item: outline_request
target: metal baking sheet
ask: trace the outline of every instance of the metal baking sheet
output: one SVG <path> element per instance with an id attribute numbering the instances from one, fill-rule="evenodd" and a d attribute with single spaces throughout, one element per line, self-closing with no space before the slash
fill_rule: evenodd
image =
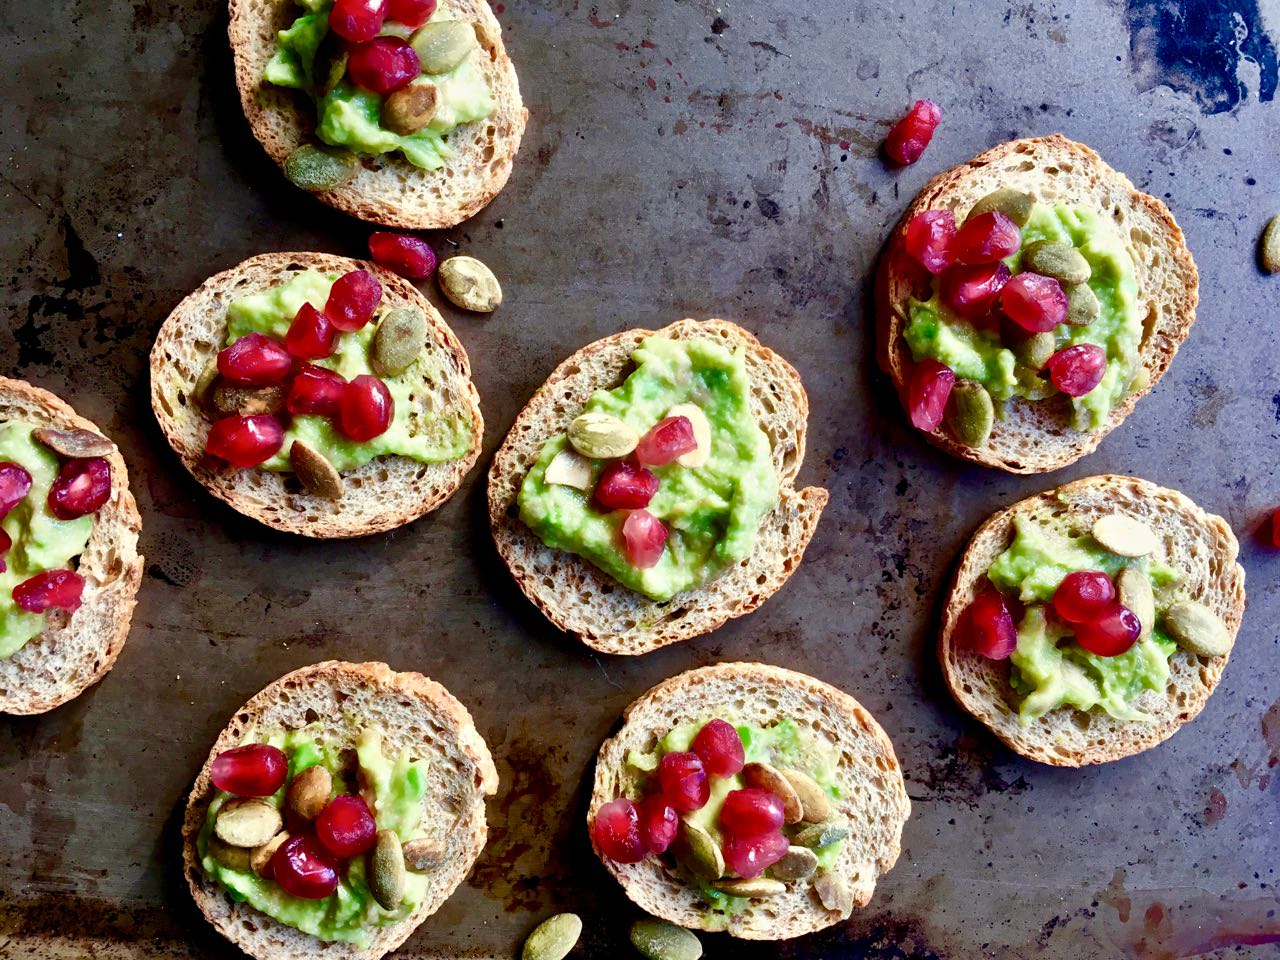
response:
<path id="1" fill-rule="evenodd" d="M 661 678 L 710 662 L 756 658 L 809 672 L 857 695 L 892 735 L 914 800 L 901 858 L 867 909 L 825 934 L 774 946 L 704 936 L 708 957 L 978 958 L 1275 957 L 1280 734 L 1275 555 L 1254 542 L 1256 522 L 1279 501 L 1278 280 L 1258 272 L 1255 240 L 1280 203 L 1276 93 L 1280 9 L 1273 0 L 875 3 L 677 0 L 506 0 L 496 5 L 532 117 L 510 186 L 474 220 L 433 239 L 491 263 L 508 299 L 492 318 L 443 310 L 470 352 L 486 418 L 486 462 L 519 408 L 563 356 L 590 340 L 636 324 L 655 328 L 685 315 L 735 318 L 799 367 L 814 402 L 803 481 L 830 487 L 832 500 L 799 573 L 763 610 L 703 638 L 636 659 L 598 657 L 552 629 L 517 592 L 490 545 L 480 468 L 441 511 L 390 535 L 328 545 L 273 533 L 224 507 L 191 481 L 162 439 L 147 406 L 147 349 L 168 310 L 208 275 L 264 250 L 361 251 L 367 229 L 289 188 L 249 135 L 233 92 L 224 5 L 216 0 L 14 0 L 0 7 L 0 241 L 5 266 L 0 369 L 55 391 L 120 441 L 143 515 L 147 570 L 130 639 L 113 673 L 80 699 L 44 717 L 0 720 L 0 957 L 220 957 L 237 955 L 195 913 L 178 868 L 177 830 L 185 794 L 215 734 L 245 699 L 283 672 L 324 658 L 378 659 L 440 679 L 471 709 L 497 760 L 502 786 L 489 805 L 490 841 L 470 878 L 401 950 L 402 957 L 512 957 L 537 920 L 570 909 L 587 920 L 575 958 L 627 957 L 626 928 L 636 912 L 590 853 L 582 823 L 594 752 L 627 703 Z M 1174 209 L 1202 271 L 1200 319 L 1166 378 L 1094 455 L 1049 477 L 1013 478 L 950 460 L 917 439 L 873 365 L 869 272 L 889 227 L 928 177 L 1006 138 L 1059 130 L 1087 143 Z M 1242 540 L 1251 604 L 1230 667 L 1201 717 L 1160 748 L 1098 769 L 1053 770 L 1014 757 L 949 700 L 931 651 L 942 592 L 965 538 L 990 511 L 1061 481 L 1106 471 L 1131 472 L 1180 489 L 1231 520 Z M 887 126 L 919 95 L 942 104 L 944 124 L 919 165 L 891 172 L 874 155 Z"/>

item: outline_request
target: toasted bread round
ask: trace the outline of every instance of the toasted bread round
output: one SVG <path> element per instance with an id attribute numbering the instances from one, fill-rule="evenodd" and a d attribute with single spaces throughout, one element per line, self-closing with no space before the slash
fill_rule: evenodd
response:
<path id="1" fill-rule="evenodd" d="M 1157 745 L 1198 714 L 1217 684 L 1230 654 L 1203 658 L 1178 649 L 1169 660 L 1171 674 L 1165 691 L 1144 691 L 1132 704 L 1153 718 L 1144 722 L 1118 720 L 1098 709 L 1087 712 L 1063 706 L 1028 724 L 1020 723 L 1008 662 L 990 660 L 962 645 L 957 632 L 961 614 L 984 585 L 988 568 L 1012 541 L 1014 517 L 1070 516 L 1081 533 L 1088 533 L 1097 517 L 1118 512 L 1142 521 L 1158 535 L 1164 560 L 1184 573 L 1187 597 L 1209 606 L 1222 620 L 1234 642 L 1245 608 L 1245 572 L 1236 560 L 1240 546 L 1225 519 L 1205 512 L 1181 493 L 1134 477 L 1103 475 L 1081 479 L 1027 499 L 993 515 L 975 533 L 960 562 L 944 608 L 938 653 L 946 683 L 959 704 L 989 727 L 1005 744 L 1024 756 L 1050 765 L 1075 767 L 1123 758 Z"/>
<path id="2" fill-rule="evenodd" d="M 436 911 L 466 877 L 484 846 L 487 834 L 484 799 L 497 791 L 497 776 L 493 761 L 466 708 L 441 685 L 417 673 L 392 671 L 386 664 L 327 661 L 286 674 L 253 697 L 237 713 L 216 740 L 189 796 L 182 827 L 184 871 L 197 906 L 218 931 L 257 960 L 284 960 L 304 957 L 331 960 L 375 960 L 399 946 L 425 919 Z M 210 780 L 210 764 L 218 754 L 261 732 L 296 729 L 316 720 L 319 716 L 322 736 L 354 748 L 360 727 L 371 724 L 380 730 L 387 753 L 408 749 L 415 758 L 429 760 L 431 786 L 423 802 L 423 823 L 429 837 L 447 843 L 446 859 L 432 874 L 431 888 L 417 911 L 402 922 L 379 928 L 363 950 L 350 943 L 324 941 L 278 922 L 230 896 L 203 872 L 196 854 L 196 841 L 216 792 Z"/>
<path id="3" fill-rule="evenodd" d="M 477 392 L 471 381 L 469 360 L 463 346 L 430 302 L 409 282 L 372 263 L 319 253 L 279 253 L 255 256 L 205 282 L 177 306 L 161 327 L 150 356 L 152 408 L 166 437 L 190 473 L 214 494 L 237 510 L 277 530 L 319 538 L 347 538 L 382 532 L 401 526 L 437 508 L 455 492 L 479 455 L 484 430 Z M 209 424 L 192 398 L 193 390 L 207 363 L 224 347 L 228 301 L 270 289 L 288 280 L 290 274 L 309 269 L 340 274 L 357 269 L 368 270 L 383 286 L 380 313 L 399 305 L 419 308 L 428 320 L 427 349 L 438 356 L 439 379 L 428 382 L 417 399 L 415 411 L 425 419 L 443 410 L 465 411 L 471 422 L 470 449 L 462 458 L 427 465 L 399 455 L 380 457 L 344 475 L 346 493 L 337 501 L 308 494 L 286 476 L 259 469 L 223 471 L 203 456 Z"/>
<path id="4" fill-rule="evenodd" d="M 0 713 L 35 714 L 48 711 L 78 696 L 89 686 L 102 678 L 113 666 L 127 638 L 143 568 L 143 559 L 136 551 L 142 521 L 129 488 L 127 468 L 117 448 L 106 457 L 111 467 L 112 492 L 96 517 L 91 535 L 75 569 L 85 580 L 81 606 L 71 614 L 54 608 L 46 613 L 46 629 L 11 656 L 0 660 Z M 0 421 L 19 420 L 60 429 L 80 429 L 103 435 L 98 426 L 76 414 L 71 407 L 52 394 L 22 381 L 0 377 Z"/>
<path id="5" fill-rule="evenodd" d="M 448 137 L 453 153 L 444 167 L 433 171 L 421 170 L 397 154 L 362 158 L 353 181 L 333 190 L 315 194 L 320 201 L 363 220 L 404 229 L 433 229 L 453 226 L 474 215 L 496 196 L 508 180 L 529 114 L 522 103 L 516 71 L 502 43 L 501 28 L 485 0 L 439 0 L 436 17 L 474 23 L 479 48 L 472 53 L 494 98 L 495 108 L 489 117 L 458 127 Z M 302 9 L 287 0 L 229 0 L 229 34 L 241 104 L 253 132 L 273 160 L 280 166 L 296 147 L 311 140 L 315 124 L 315 107 L 303 93 L 262 82 L 264 69 L 277 47 L 277 32 L 289 26 Z"/>
<path id="6" fill-rule="evenodd" d="M 1164 202 L 1136 190 L 1124 175 L 1111 168 L 1090 148 L 1057 135 L 1006 142 L 932 179 L 913 201 L 893 231 L 879 265 L 876 284 L 878 361 L 903 397 L 914 364 L 904 336 L 910 299 L 928 297 L 928 286 L 904 249 L 906 227 L 916 214 L 929 209 L 952 209 L 959 223 L 978 199 L 1003 186 L 1020 190 L 1047 204 L 1063 202 L 1084 206 L 1114 222 L 1133 261 L 1144 328 L 1139 362 L 1149 375 L 1149 383 L 1117 403 L 1099 429 L 1086 432 L 1072 428 L 1070 399 L 1060 394 L 1041 401 L 1012 398 L 1003 418 L 997 418 L 987 444 L 981 448 L 966 447 L 941 427 L 925 437 L 929 442 L 957 457 L 1015 473 L 1040 473 L 1064 467 L 1092 451 L 1133 409 L 1163 375 L 1194 322 L 1198 296 L 1198 273 L 1181 231 Z"/>
<path id="7" fill-rule="evenodd" d="M 520 413 L 490 468 L 488 495 L 490 521 L 497 549 L 526 596 L 559 628 L 573 634 L 595 650 L 618 654 L 640 654 L 710 632 L 731 618 L 753 611 L 783 585 L 799 564 L 829 497 L 827 490 L 814 487 L 795 490 L 795 479 L 803 460 L 809 403 L 798 374 L 788 363 L 740 327 L 726 321 L 685 319 L 658 331 L 632 329 L 589 344 L 561 363 Z M 577 556 L 547 547 L 518 517 L 517 497 L 524 478 L 547 439 L 565 432 L 595 390 L 615 388 L 631 371 L 630 355 L 645 338 L 656 335 L 676 339 L 709 338 L 746 351 L 746 366 L 752 382 L 751 411 L 770 442 L 780 488 L 779 504 L 762 519 L 753 554 L 709 582 L 666 601 L 655 601 L 621 586 L 611 577 Z"/>
<path id="8" fill-rule="evenodd" d="M 790 718 L 836 758 L 835 778 L 841 791 L 835 813 L 848 821 L 851 831 L 832 870 L 851 890 L 855 907 L 869 903 L 878 877 L 892 867 L 900 854 L 902 829 L 911 809 L 904 782 L 891 741 L 876 721 L 852 696 L 807 675 L 759 663 L 726 663 L 691 670 L 658 684 L 625 709 L 621 730 L 603 743 L 598 755 L 588 817 L 588 827 L 601 805 L 624 794 L 626 757 L 631 749 L 647 754 L 676 726 L 718 718 L 765 727 Z M 746 911 L 720 923 L 703 908 L 698 893 L 653 855 L 635 864 L 618 864 L 596 850 L 606 868 L 620 881 L 628 897 L 646 911 L 680 926 L 711 930 L 725 929 L 732 936 L 755 940 L 783 940 L 817 931 L 845 919 L 840 912 L 826 909 L 808 885 L 796 885 L 776 897 L 752 900 Z"/>

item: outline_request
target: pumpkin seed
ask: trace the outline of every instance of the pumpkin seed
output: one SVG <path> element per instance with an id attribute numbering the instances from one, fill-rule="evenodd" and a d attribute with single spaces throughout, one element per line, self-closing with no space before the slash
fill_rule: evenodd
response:
<path id="1" fill-rule="evenodd" d="M 769 868 L 770 874 L 775 878 L 782 881 L 791 882 L 807 879 L 815 873 L 818 865 L 818 858 L 812 849 L 802 845 L 792 845 L 784 855 Z"/>
<path id="2" fill-rule="evenodd" d="M 475 31 L 469 23 L 457 21 L 435 21 L 424 25 L 413 34 L 410 43 L 418 56 L 422 72 L 429 75 L 437 75 L 450 71 L 460 64 L 477 45 Z"/>
<path id="3" fill-rule="evenodd" d="M 823 907 L 830 911 L 837 912 L 846 918 L 853 912 L 853 895 L 846 882 L 837 874 L 830 870 L 825 869 L 816 872 L 813 887 Z"/>
<path id="4" fill-rule="evenodd" d="M 63 457 L 74 458 L 106 457 L 115 450 L 114 444 L 107 439 L 89 430 L 79 429 L 61 430 L 49 428 L 39 428 L 32 432 L 33 437 L 42 444 Z"/>
<path id="5" fill-rule="evenodd" d="M 983 385 L 975 381 L 964 379 L 955 382 L 945 413 L 946 422 L 950 430 L 961 443 L 970 448 L 980 448 L 986 444 L 994 424 L 995 415 L 993 402 L 990 395 Z M 818 817 L 819 822 L 827 817 Z"/>
<path id="6" fill-rule="evenodd" d="M 1034 206 L 1034 199 L 1029 195 L 1011 188 L 1002 188 L 988 194 L 975 203 L 969 212 L 967 219 L 995 210 L 1002 212 L 1021 227 L 1026 225 Z"/>
<path id="7" fill-rule="evenodd" d="M 226 802 L 219 810 L 215 820 L 214 829 L 216 836 L 225 842 L 234 846 L 246 848 L 258 847 L 268 842 L 280 831 L 282 824 L 280 812 L 275 806 L 265 800 L 253 798 L 234 798 Z"/>
<path id="8" fill-rule="evenodd" d="M 1271 218 L 1264 229 L 1261 237 L 1259 258 L 1262 269 L 1266 272 L 1272 274 L 1280 272 L 1280 213 Z"/>
<path id="9" fill-rule="evenodd" d="M 345 484 L 340 474 L 326 458 L 303 441 L 295 439 L 290 448 L 290 465 L 297 478 L 307 492 L 324 499 L 337 500 L 344 496 Z"/>
<path id="10" fill-rule="evenodd" d="M 758 787 L 771 791 L 782 800 L 784 808 L 784 819 L 786 823 L 796 823 L 802 820 L 804 811 L 801 801 L 793 786 L 778 770 L 767 764 L 758 762 L 746 764 L 741 773 L 747 785 Z"/>
<path id="11" fill-rule="evenodd" d="M 1093 323 L 1098 317 L 1100 313 L 1100 303 L 1096 295 L 1088 283 L 1077 283 L 1064 288 L 1067 298 L 1067 311 L 1065 322 L 1073 326 L 1087 326 Z"/>
<path id="12" fill-rule="evenodd" d="M 341 82 L 346 73 L 349 59 L 349 52 L 341 37 L 332 31 L 327 31 L 317 49 L 312 70 L 313 82 L 318 98 L 325 96 Z"/>
<path id="13" fill-rule="evenodd" d="M 1012 350 L 1018 362 L 1036 372 L 1041 370 L 1056 351 L 1056 338 L 1052 332 L 1040 332 L 1023 338 L 1014 343 Z"/>
<path id="14" fill-rule="evenodd" d="M 682 820 L 680 830 L 681 850 L 686 856 L 682 858 L 698 876 L 711 880 L 716 880 L 724 876 L 725 864 L 720 847 L 706 830 L 694 823 Z"/>
<path id="15" fill-rule="evenodd" d="M 303 821 L 313 821 L 327 803 L 332 789 L 332 777 L 324 766 L 316 765 L 307 768 L 295 775 L 287 789 L 285 799 L 286 808 L 291 815 Z"/>
<path id="16" fill-rule="evenodd" d="M 402 846 L 403 857 L 407 868 L 416 873 L 426 873 L 437 867 L 444 861 L 447 851 L 445 845 L 425 837 L 405 842 Z"/>
<path id="17" fill-rule="evenodd" d="M 285 410 L 288 389 L 283 385 L 274 385 L 262 387 L 247 387 L 223 381 L 217 384 L 212 393 L 211 403 L 214 410 L 221 415 L 234 415 L 251 416 L 263 414 L 277 415 Z"/>
<path id="18" fill-rule="evenodd" d="M 1210 608 L 1196 601 L 1184 600 L 1171 605 L 1164 613 L 1164 625 L 1171 638 L 1183 649 L 1198 656 L 1213 657 L 1225 655 L 1231 650 L 1232 640 L 1224 623 Z"/>
<path id="19" fill-rule="evenodd" d="M 475 312 L 492 312 L 502 303 L 502 294 L 500 286 L 491 270 L 482 262 L 471 257 L 459 255 L 446 259 L 440 264 L 437 272 L 439 284 L 444 295 L 457 306 Z"/>
<path id="20" fill-rule="evenodd" d="M 1149 526 L 1129 516 L 1113 512 L 1096 520 L 1091 531 L 1093 538 L 1105 549 L 1121 557 L 1136 558 L 1146 556 L 1155 552 L 1160 544 Z"/>
<path id="21" fill-rule="evenodd" d="M 542 922 L 531 934 L 524 944 L 521 960 L 562 960 L 573 948 L 581 935 L 583 925 L 580 917 L 571 913 L 561 913 L 553 916 Z"/>
<path id="22" fill-rule="evenodd" d="M 403 307 L 389 311 L 379 322 L 371 348 L 371 361 L 376 372 L 385 377 L 398 376 L 410 367 L 424 350 L 427 332 L 427 322 L 422 310 L 410 307 Z"/>
<path id="23" fill-rule="evenodd" d="M 545 483 L 569 486 L 584 491 L 592 490 L 591 464 L 589 460 L 573 449 L 564 449 L 559 452 L 548 465 L 544 474 Z"/>
<path id="24" fill-rule="evenodd" d="M 206 363 L 191 392 L 191 396 L 198 405 L 207 409 L 210 405 L 210 397 L 211 391 L 219 376 L 219 371 L 217 365 L 217 357 L 216 352 Z"/>
<path id="25" fill-rule="evenodd" d="M 636 449 L 640 436 L 636 428 L 616 417 L 603 413 L 588 412 L 580 415 L 573 420 L 568 429 L 569 443 L 583 456 L 593 459 L 612 459 L 626 456 Z"/>
<path id="26" fill-rule="evenodd" d="M 253 873 L 261 877 L 265 877 L 274 854 L 283 843 L 289 839 L 290 834 L 286 831 L 282 830 L 266 843 L 255 848 L 249 853 L 249 866 Z"/>
<path id="27" fill-rule="evenodd" d="M 831 815 L 830 803 L 824 791 L 816 781 L 804 772 L 794 769 L 781 769 L 780 772 L 796 793 L 802 805 L 802 821 L 812 823 L 820 823 L 826 821 Z"/>
<path id="28" fill-rule="evenodd" d="M 379 905 L 388 910 L 394 910 L 403 899 L 405 891 L 405 864 L 399 837 L 393 829 L 378 831 L 375 844 L 369 856 L 368 882 L 370 891 Z"/>
<path id="29" fill-rule="evenodd" d="M 663 921 L 647 919 L 635 921 L 630 930 L 630 941 L 638 952 L 648 960 L 699 960 L 703 953 L 700 941 L 690 930 Z"/>
<path id="30" fill-rule="evenodd" d="M 1091 267 L 1082 254 L 1071 244 L 1054 242 L 1049 240 L 1039 240 L 1024 248 L 1021 260 L 1021 269 L 1056 279 L 1063 285 L 1078 284 L 1086 282 L 1091 277 Z"/>
<path id="31" fill-rule="evenodd" d="M 753 898 L 765 898 L 775 896 L 785 892 L 786 888 L 783 882 L 766 877 L 748 878 L 723 880 L 714 885 L 716 889 L 731 896 Z"/>
<path id="32" fill-rule="evenodd" d="M 303 144 L 290 153 L 284 162 L 284 175 L 293 183 L 302 189 L 314 192 L 322 192 L 334 189 L 347 183 L 355 176 L 357 169 L 356 158 L 348 152 L 325 148 L 310 144 Z"/>
<path id="33" fill-rule="evenodd" d="M 437 86 L 427 81 L 420 81 L 406 86 L 390 94 L 383 103 L 381 116 L 383 125 L 398 134 L 408 136 L 426 127 L 434 117 L 437 111 L 439 96 Z"/>
<path id="34" fill-rule="evenodd" d="M 251 849 L 243 847 L 234 846 L 213 835 L 208 838 L 207 851 L 218 864 L 228 869 L 238 872 L 249 872 L 251 868 Z"/>
<path id="35" fill-rule="evenodd" d="M 813 849 L 821 849 L 848 838 L 850 832 L 848 826 L 842 823 L 832 821 L 807 826 L 798 831 L 793 838 L 793 843 Z"/>
<path id="36" fill-rule="evenodd" d="M 1151 635 L 1155 617 L 1154 594 L 1149 580 L 1144 571 L 1135 566 L 1127 566 L 1119 574 L 1116 581 L 1117 595 L 1120 604 L 1132 611 L 1138 619 L 1142 628 L 1138 641 L 1144 640 Z"/>
<path id="37" fill-rule="evenodd" d="M 683 416 L 690 420 L 695 441 L 697 445 L 695 449 L 676 458 L 678 464 L 685 467 L 694 468 L 702 466 L 708 461 L 711 451 L 711 426 L 706 414 L 695 403 L 677 404 L 666 412 L 666 417 Z"/>

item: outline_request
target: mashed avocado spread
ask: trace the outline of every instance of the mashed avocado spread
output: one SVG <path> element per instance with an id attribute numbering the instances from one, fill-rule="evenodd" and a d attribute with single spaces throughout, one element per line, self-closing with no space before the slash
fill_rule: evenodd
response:
<path id="1" fill-rule="evenodd" d="M 235 870 L 215 860 L 208 850 L 217 813 L 231 795 L 219 791 L 210 805 L 206 820 L 197 839 L 197 854 L 205 873 L 226 889 L 230 895 L 282 923 L 324 940 L 368 944 L 372 928 L 398 922 L 410 916 L 421 903 L 430 883 L 427 875 L 406 871 L 404 898 L 395 910 L 389 911 L 378 905 L 367 886 L 364 857 L 352 858 L 339 873 L 339 884 L 333 895 L 317 901 L 292 897 L 272 881 L 262 879 L 252 872 Z M 420 824 L 423 800 L 427 790 L 428 763 L 411 759 L 406 751 L 394 758 L 384 755 L 380 737 L 368 731 L 357 742 L 356 754 L 360 781 L 368 785 L 364 794 L 380 830 L 394 829 L 403 843 L 426 835 Z M 265 737 L 255 735 L 251 742 L 272 744 L 284 751 L 289 760 L 288 780 L 309 767 L 320 764 L 328 769 L 339 792 L 345 782 L 353 790 L 355 781 L 343 767 L 337 747 L 318 737 L 314 729 L 306 727 Z M 285 787 L 267 800 L 279 807 L 283 806 Z"/>
<path id="2" fill-rule="evenodd" d="M 0 461 L 20 465 L 31 475 L 32 483 L 27 495 L 6 515 L 0 525 L 13 542 L 3 557 L 5 568 L 0 574 L 0 615 L 4 616 L 0 630 L 0 657 L 9 657 L 42 632 L 46 624 L 46 615 L 23 611 L 11 597 L 14 587 L 38 573 L 55 569 L 74 569 L 73 560 L 83 552 L 93 530 L 94 514 L 67 521 L 57 519 L 49 509 L 47 502 L 50 489 L 59 472 L 60 462 L 57 456 L 31 436 L 37 425 L 18 421 L 0 422 Z"/>
<path id="3" fill-rule="evenodd" d="M 1037 203 L 1022 231 L 1022 246 L 1006 262 L 1013 274 L 1018 273 L 1022 249 L 1040 239 L 1073 245 L 1088 263 L 1093 273 L 1087 282 L 1100 303 L 1098 318 L 1086 326 L 1059 325 L 1054 331 L 1058 350 L 1081 343 L 1095 344 L 1107 351 L 1108 365 L 1101 381 L 1090 393 L 1072 399 L 1075 428 L 1087 431 L 1101 426 L 1112 407 L 1131 392 L 1143 331 L 1134 266 L 1119 234 L 1112 224 L 1089 209 L 1064 205 L 1051 207 Z M 904 335 L 916 362 L 929 357 L 949 366 L 958 377 L 980 382 L 996 402 L 1016 397 L 1039 401 L 1054 391 L 1050 384 L 1033 370 L 1019 365 L 1012 350 L 1002 344 L 999 330 L 978 325 L 954 315 L 940 300 L 936 280 L 933 295 L 928 301 L 912 300 L 908 308 L 909 320 Z"/>
<path id="4" fill-rule="evenodd" d="M 518 498 L 521 518 L 548 546 L 578 554 L 628 587 L 659 601 L 702 584 L 719 571 L 751 554 L 761 519 L 777 504 L 778 483 L 768 440 L 750 411 L 750 382 L 743 355 L 711 340 L 676 340 L 650 336 L 631 354 L 636 368 L 619 388 L 594 392 L 583 412 L 611 414 L 645 433 L 678 404 L 694 403 L 705 413 L 711 428 L 711 455 L 701 467 L 686 467 L 675 463 L 651 468 L 661 483 L 648 508 L 670 531 L 663 555 L 655 566 L 641 570 L 629 564 L 621 547 L 621 529 L 627 511 L 605 511 L 592 504 L 591 492 L 545 481 L 547 466 L 569 443 L 563 434 L 548 441 L 524 480 Z M 592 486 L 604 463 L 597 460 L 592 466 Z"/>
<path id="5" fill-rule="evenodd" d="M 441 411 L 438 416 L 425 416 L 415 398 L 437 374 L 430 351 L 423 351 L 412 365 L 398 376 L 381 378 L 393 397 L 395 408 L 393 421 L 384 433 L 366 442 L 352 441 L 341 434 L 329 418 L 310 415 L 293 415 L 279 452 L 261 465 L 266 470 L 290 472 L 289 451 L 294 440 L 303 440 L 343 473 L 357 468 L 380 455 L 401 455 L 427 464 L 462 457 L 470 448 L 470 421 L 454 411 Z M 228 330 L 226 345 L 253 331 L 282 340 L 298 310 L 305 301 L 322 311 L 336 276 L 308 270 L 296 274 L 287 282 L 268 291 L 232 300 L 227 309 Z M 368 354 L 377 325 L 375 319 L 354 333 L 342 333 L 332 356 L 311 362 L 337 371 L 349 381 L 359 375 L 372 373 Z"/>

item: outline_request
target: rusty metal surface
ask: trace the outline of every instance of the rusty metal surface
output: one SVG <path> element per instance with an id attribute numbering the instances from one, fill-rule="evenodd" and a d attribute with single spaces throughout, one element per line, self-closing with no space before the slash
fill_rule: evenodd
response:
<path id="1" fill-rule="evenodd" d="M 403 956 L 511 956 L 534 923 L 555 909 L 582 913 L 588 930 L 573 957 L 621 957 L 633 909 L 591 855 L 581 822 L 594 752 L 627 703 L 659 679 L 707 662 L 753 657 L 813 673 L 857 695 L 892 735 L 914 800 L 901 858 L 866 910 L 820 937 L 774 946 L 705 937 L 708 957 L 1274 957 L 1280 730 L 1275 581 L 1280 559 L 1254 543 L 1253 527 L 1280 495 L 1274 464 L 1280 428 L 1276 338 L 1280 285 L 1255 267 L 1255 238 L 1280 201 L 1275 93 L 1280 11 L 1274 1 L 882 4 L 607 0 L 496 3 L 532 117 L 510 186 L 476 219 L 434 239 L 487 260 L 502 279 L 508 300 L 492 319 L 443 310 L 471 354 L 486 416 L 486 455 L 554 364 L 585 342 L 631 325 L 659 326 L 685 315 L 736 318 L 799 367 L 814 403 L 804 481 L 829 486 L 832 501 L 799 573 L 763 610 L 704 638 L 638 659 L 597 658 L 551 629 L 514 589 L 488 541 L 480 469 L 440 512 L 391 535 L 328 545 L 275 534 L 229 511 L 190 480 L 159 434 L 146 403 L 146 353 L 170 307 L 209 274 L 268 249 L 359 253 L 367 230 L 289 188 L 249 136 L 232 90 L 223 5 L 213 0 L 15 0 L 0 7 L 0 241 L 5 272 L 0 369 L 56 391 L 121 443 L 142 511 L 147 572 L 130 639 L 113 673 L 80 699 L 42 718 L 0 720 L 0 956 L 215 957 L 234 955 L 193 910 L 179 871 L 176 832 L 182 801 L 212 739 L 238 705 L 279 674 L 323 658 L 378 659 L 440 679 L 471 709 L 497 760 L 502 787 L 490 804 L 491 839 L 471 878 L 401 951 Z M 872 363 L 868 273 L 888 228 L 927 177 L 1005 138 L 1057 130 L 1087 142 L 1175 210 L 1202 270 L 1200 320 L 1168 376 L 1092 457 L 1049 478 L 1012 478 L 949 460 L 914 437 Z M 1130 760 L 1078 772 L 1041 768 L 1011 755 L 950 702 L 931 652 L 941 593 L 965 538 L 988 512 L 1060 481 L 1103 471 L 1133 472 L 1179 489 L 1231 520 L 1243 540 L 1251 607 L 1221 686 L 1199 719 L 1165 745 Z M 945 124 L 917 167 L 889 172 L 874 155 L 888 123 L 921 95 L 942 103 Z"/>

